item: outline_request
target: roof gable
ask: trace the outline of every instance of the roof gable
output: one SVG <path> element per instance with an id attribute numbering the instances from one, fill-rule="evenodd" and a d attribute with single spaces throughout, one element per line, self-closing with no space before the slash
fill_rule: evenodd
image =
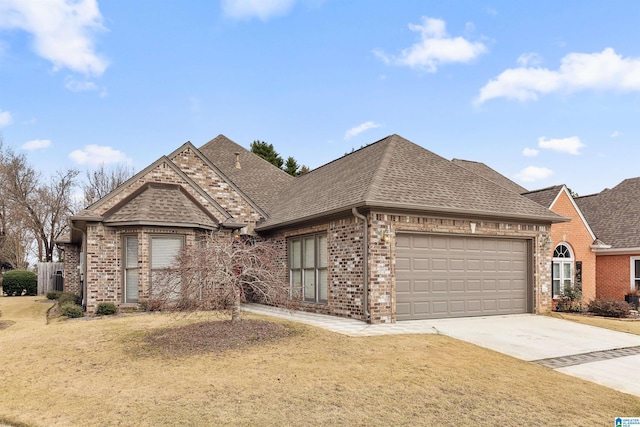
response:
<path id="1" fill-rule="evenodd" d="M 538 204 L 449 161 L 397 135 L 393 135 L 347 155 L 297 178 L 294 183 L 281 192 L 276 203 L 271 217 L 257 228 L 266 229 L 285 224 L 347 210 L 359 206 L 373 206 L 490 217 L 515 218 L 547 222 L 565 220 Z"/>
<path id="2" fill-rule="evenodd" d="M 146 183 L 105 213 L 103 222 L 112 225 L 160 225 L 185 226 L 209 229 L 217 228 L 218 220 L 212 215 L 193 197 L 181 186 L 173 184 Z"/>
<path id="3" fill-rule="evenodd" d="M 199 151 L 207 158 L 209 162 L 264 211 L 270 215 L 273 204 L 279 192 L 295 180 L 295 178 L 258 156 L 232 141 L 223 135 L 218 136 L 200 147 Z M 240 168 L 236 167 L 236 153 L 237 153 Z"/>
<path id="4" fill-rule="evenodd" d="M 521 193 L 522 195 L 547 208 L 550 208 L 557 199 L 564 185 L 557 185 L 537 190 L 530 191 Z"/>
<path id="5" fill-rule="evenodd" d="M 115 205 L 137 190 L 143 185 L 148 182 L 167 183 L 167 168 L 172 176 L 169 183 L 182 183 L 189 188 L 191 192 L 202 200 L 202 206 L 208 205 L 222 217 L 229 220 L 232 216 L 190 178 L 173 163 L 168 157 L 163 156 L 122 184 L 110 193 L 75 215 L 70 219 L 75 220 L 84 219 L 92 221 L 97 221 L 101 220 L 103 215 Z"/>

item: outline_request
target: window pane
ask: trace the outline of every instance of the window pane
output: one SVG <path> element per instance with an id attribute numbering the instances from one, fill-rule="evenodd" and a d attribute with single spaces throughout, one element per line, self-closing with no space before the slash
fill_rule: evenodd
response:
<path id="1" fill-rule="evenodd" d="M 315 237 L 304 238 L 304 253 L 303 258 L 304 256 L 303 267 L 306 268 L 311 268 L 315 267 Z"/>
<path id="2" fill-rule="evenodd" d="M 125 302 L 129 302 L 129 303 L 138 301 L 138 269 L 129 269 L 131 270 L 126 270 L 125 275 L 125 279 L 126 293 L 125 298 L 126 298 Z"/>
<path id="3" fill-rule="evenodd" d="M 555 281 L 555 279 L 559 279 L 560 275 L 560 268 L 559 263 L 553 263 L 552 266 L 552 277 Z"/>
<path id="4" fill-rule="evenodd" d="M 290 267 L 296 269 L 301 267 L 301 240 L 295 240 L 290 242 Z"/>
<path id="5" fill-rule="evenodd" d="M 304 269 L 304 299 L 307 300 L 315 301 L 315 269 Z"/>
<path id="6" fill-rule="evenodd" d="M 151 241 L 151 269 L 157 269 L 168 268 L 172 262 L 179 253 L 182 248 L 183 238 L 167 237 L 154 237 Z"/>
<path id="7" fill-rule="evenodd" d="M 138 268 L 138 241 L 137 237 L 126 237 L 125 240 L 125 254 L 126 260 L 125 264 L 126 268 Z"/>
<path id="8" fill-rule="evenodd" d="M 571 280 L 571 276 L 572 276 L 571 272 L 572 266 L 570 263 L 563 263 L 563 275 L 562 273 L 563 278 Z"/>
<path id="9" fill-rule="evenodd" d="M 635 271 L 634 272 L 634 276 L 636 279 L 640 279 L 640 260 L 634 260 Z"/>
<path id="10" fill-rule="evenodd" d="M 327 274 L 327 270 L 325 269 L 321 269 L 319 270 L 318 271 L 318 296 L 319 300 L 326 301 L 327 301 L 328 297 L 327 296 L 327 278 L 328 280 Z"/>
<path id="11" fill-rule="evenodd" d="M 322 268 L 327 267 L 328 256 L 327 249 L 327 236 L 318 236 L 318 268 Z"/>
<path id="12" fill-rule="evenodd" d="M 555 279 L 554 278 L 552 288 L 553 286 L 552 294 L 553 292 L 553 297 L 556 297 L 560 295 L 560 281 L 559 279 Z"/>
<path id="13" fill-rule="evenodd" d="M 302 271 L 298 269 L 299 270 L 291 270 L 291 281 L 292 285 L 297 286 L 301 285 L 302 281 Z"/>

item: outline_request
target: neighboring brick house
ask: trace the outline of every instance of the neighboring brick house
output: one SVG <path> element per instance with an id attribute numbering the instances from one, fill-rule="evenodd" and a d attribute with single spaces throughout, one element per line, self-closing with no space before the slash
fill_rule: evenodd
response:
<path id="1" fill-rule="evenodd" d="M 551 231 L 552 269 L 552 291 L 554 299 L 560 299 L 564 294 L 564 289 L 578 287 L 582 290 L 583 302 L 587 303 L 596 298 L 596 257 L 595 250 L 602 247 L 588 223 L 565 185 L 559 185 L 543 189 L 522 193 L 527 197 L 556 213 L 571 220 L 567 222 L 552 224 Z"/>
<path id="2" fill-rule="evenodd" d="M 68 288 L 82 292 L 88 312 L 103 300 L 132 306 L 153 293 L 153 270 L 165 267 L 181 247 L 194 244 L 199 235 L 215 230 L 231 233 L 255 234 L 275 240 L 283 250 L 283 277 L 302 294 L 301 309 L 379 323 L 408 319 L 469 316 L 549 311 L 551 304 L 551 260 L 548 244 L 551 224 L 566 220 L 538 204 L 394 134 L 340 158 L 295 179 L 221 135 L 198 149 L 189 143 L 144 169 L 109 195 L 72 217 L 72 232 L 64 244 Z"/>
<path id="3" fill-rule="evenodd" d="M 640 177 L 625 180 L 611 189 L 606 189 L 596 194 L 574 199 L 598 238 L 603 244 L 595 250 L 596 260 L 596 297 L 621 299 L 632 290 L 640 289 Z"/>

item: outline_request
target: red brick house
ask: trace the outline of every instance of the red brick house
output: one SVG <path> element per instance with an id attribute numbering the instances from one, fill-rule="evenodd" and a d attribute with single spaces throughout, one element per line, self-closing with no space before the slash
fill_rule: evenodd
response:
<path id="1" fill-rule="evenodd" d="M 596 261 L 596 297 L 621 299 L 632 290 L 640 290 L 640 177 L 627 179 L 611 189 L 606 189 L 597 194 L 575 198 L 577 203 L 602 245 L 595 249 Z"/>
<path id="2" fill-rule="evenodd" d="M 215 230 L 230 234 L 250 234 L 275 239 L 282 246 L 283 275 L 302 296 L 301 306 L 305 310 L 379 323 L 410 319 L 544 312 L 551 308 L 551 260 L 549 246 L 551 224 L 566 220 L 537 203 L 433 153 L 397 135 L 389 136 L 295 179 L 221 135 L 199 148 L 187 143 L 147 167 L 110 194 L 72 217 L 71 233 L 63 243 L 67 289 L 82 294 L 88 312 L 94 311 L 98 303 L 105 301 L 134 306 L 153 292 L 154 271 L 165 267 L 182 247 L 194 244 L 199 235 Z"/>
<path id="3" fill-rule="evenodd" d="M 560 185 L 523 193 L 523 195 L 539 203 L 554 212 L 570 220 L 569 222 L 555 223 L 551 228 L 552 270 L 552 295 L 555 300 L 562 297 L 564 289 L 578 286 L 582 291 L 583 302 L 587 303 L 596 298 L 596 250 L 603 247 L 597 240 L 594 233 L 565 185 Z"/>

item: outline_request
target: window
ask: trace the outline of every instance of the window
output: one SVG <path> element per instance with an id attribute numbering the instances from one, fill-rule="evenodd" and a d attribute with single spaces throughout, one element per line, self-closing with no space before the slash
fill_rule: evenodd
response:
<path id="1" fill-rule="evenodd" d="M 125 236 L 123 245 L 124 255 L 124 282 L 123 303 L 138 303 L 138 280 L 139 276 L 138 261 L 138 240 L 136 236 Z"/>
<path id="2" fill-rule="evenodd" d="M 630 288 L 633 292 L 633 290 L 640 290 L 640 257 L 630 257 L 631 266 L 630 264 L 631 276 L 631 284 Z"/>
<path id="3" fill-rule="evenodd" d="M 565 289 L 573 289 L 573 272 L 574 260 L 572 251 L 568 245 L 561 243 L 554 249 L 552 268 L 552 285 L 553 298 L 559 298 L 563 296 Z"/>
<path id="4" fill-rule="evenodd" d="M 152 293 L 161 291 L 170 292 L 166 295 L 169 300 L 177 297 L 180 290 L 180 283 L 164 283 L 162 284 L 170 287 L 167 289 L 154 289 L 154 285 L 162 279 L 161 274 L 163 270 L 167 269 L 179 254 L 183 246 L 184 240 L 182 236 L 151 236 L 151 291 Z"/>
<path id="5" fill-rule="evenodd" d="M 327 289 L 328 275 L 327 268 L 328 262 L 327 235 L 321 234 L 299 237 L 288 241 L 289 255 L 290 281 L 292 288 L 297 289 L 302 288 L 303 300 L 309 302 L 322 303 L 326 303 L 328 298 Z"/>

